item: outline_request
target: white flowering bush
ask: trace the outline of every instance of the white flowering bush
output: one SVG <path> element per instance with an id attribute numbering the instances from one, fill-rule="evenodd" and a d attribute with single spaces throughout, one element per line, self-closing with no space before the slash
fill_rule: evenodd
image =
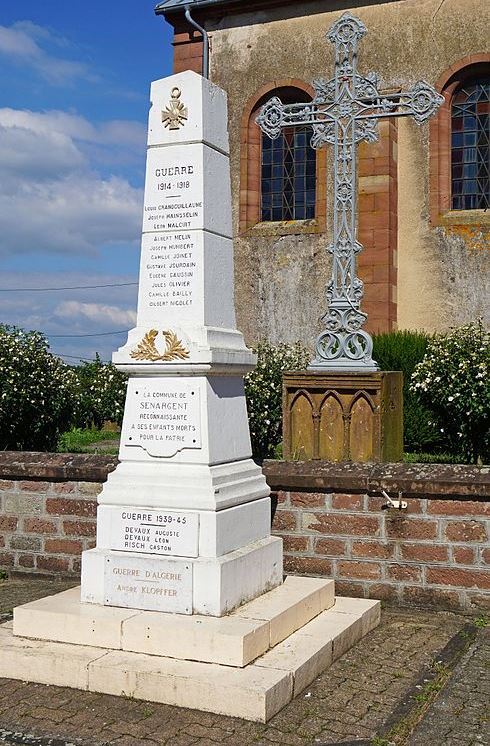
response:
<path id="1" fill-rule="evenodd" d="M 127 376 L 117 370 L 112 363 L 103 363 L 97 354 L 95 361 L 82 364 L 75 369 L 79 382 L 81 394 L 81 405 L 77 417 L 76 424 L 81 427 L 87 427 L 94 426 L 99 429 L 105 421 L 111 421 L 120 425 L 122 421 L 127 385 Z"/>
<path id="2" fill-rule="evenodd" d="M 50 353 L 47 339 L 39 332 L 23 330 L 12 326 L 0 325 L 0 448 L 4 450 L 52 450 L 56 445 L 58 434 L 69 426 L 79 402 L 77 375 L 62 360 Z"/>
<path id="3" fill-rule="evenodd" d="M 489 462 L 490 455 L 490 334 L 483 326 L 482 322 L 478 321 L 453 330 L 443 335 L 436 335 L 429 343 L 423 360 L 416 367 L 412 377 L 411 390 L 437 415 L 441 428 L 451 443 L 454 451 L 472 462 Z"/>
<path id="4" fill-rule="evenodd" d="M 310 352 L 298 342 L 290 345 L 282 344 L 275 346 L 265 343 L 260 343 L 254 350 L 258 357 L 257 367 L 245 377 L 245 390 L 250 428 L 253 456 L 258 460 L 274 457 L 282 438 L 282 374 L 287 371 L 304 369 L 308 365 L 310 358 Z"/>

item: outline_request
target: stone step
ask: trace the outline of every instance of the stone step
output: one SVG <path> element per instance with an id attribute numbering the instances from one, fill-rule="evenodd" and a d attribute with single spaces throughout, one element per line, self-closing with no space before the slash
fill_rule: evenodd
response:
<path id="1" fill-rule="evenodd" d="M 192 616 L 134 610 L 80 603 L 80 592 L 77 588 L 18 607 L 14 611 L 14 635 L 57 642 L 86 645 L 231 666 L 243 667 L 289 636 L 334 604 L 334 581 L 317 578 L 289 576 L 281 586 L 244 605 L 226 617 Z"/>
<path id="2" fill-rule="evenodd" d="M 0 676 L 117 695 L 208 711 L 257 721 L 266 722 L 309 684 L 338 657 L 380 622 L 380 602 L 361 599 L 338 599 L 334 607 L 323 611 L 246 667 L 235 667 L 118 650 L 104 650 L 97 647 L 28 639 L 13 635 L 12 622 L 0 627 Z"/>

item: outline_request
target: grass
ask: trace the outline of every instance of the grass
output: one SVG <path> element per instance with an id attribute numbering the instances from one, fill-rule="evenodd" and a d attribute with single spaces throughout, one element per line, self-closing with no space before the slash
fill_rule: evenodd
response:
<path id="1" fill-rule="evenodd" d="M 70 453 L 100 453 L 112 455 L 116 455 L 118 452 L 119 433 L 107 429 L 85 428 L 87 429 L 73 428 L 71 430 L 64 433 L 59 437 L 57 452 Z"/>
<path id="2" fill-rule="evenodd" d="M 403 461 L 407 463 L 430 463 L 451 464 L 466 463 L 454 454 L 445 453 L 431 454 L 433 453 L 404 453 Z"/>

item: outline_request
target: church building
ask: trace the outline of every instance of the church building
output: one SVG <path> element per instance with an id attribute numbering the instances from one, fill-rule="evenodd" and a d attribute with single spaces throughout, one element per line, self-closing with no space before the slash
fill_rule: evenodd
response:
<path id="1" fill-rule="evenodd" d="M 163 0 L 155 10 L 173 26 L 174 73 L 190 69 L 208 76 L 228 93 L 235 263 L 235 299 L 239 326 L 250 345 L 262 339 L 273 343 L 301 341 L 311 347 L 322 328 L 321 319 L 327 308 L 325 292 L 331 269 L 327 246 L 331 242 L 333 213 L 333 147 L 311 148 L 311 125 L 287 128 L 272 142 L 254 121 L 263 105 L 275 95 L 284 103 L 310 102 L 315 94 L 312 82 L 320 78 L 328 80 L 334 76 L 335 49 L 325 34 L 346 10 L 364 23 L 368 33 L 359 41 L 358 74 L 378 73 L 377 89 L 390 95 L 411 88 L 418 79 L 428 82 L 444 97 L 444 102 L 428 123 L 418 126 L 411 116 L 380 119 L 378 142 L 362 142 L 358 148 L 358 239 L 365 248 L 358 256 L 358 273 L 365 286 L 361 309 L 369 315 L 365 328 L 372 333 L 401 329 L 439 331 L 481 317 L 490 324 L 489 283 L 490 271 L 489 148 L 490 126 L 490 5 L 487 0 L 324 0 Z"/>

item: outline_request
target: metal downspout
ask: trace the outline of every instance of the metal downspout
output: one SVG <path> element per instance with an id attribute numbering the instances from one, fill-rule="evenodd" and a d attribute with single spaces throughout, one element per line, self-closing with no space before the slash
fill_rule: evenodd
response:
<path id="1" fill-rule="evenodd" d="M 207 31 L 201 26 L 192 18 L 189 6 L 185 6 L 185 17 L 189 23 L 201 33 L 203 37 L 203 77 L 209 79 L 209 37 Z"/>

